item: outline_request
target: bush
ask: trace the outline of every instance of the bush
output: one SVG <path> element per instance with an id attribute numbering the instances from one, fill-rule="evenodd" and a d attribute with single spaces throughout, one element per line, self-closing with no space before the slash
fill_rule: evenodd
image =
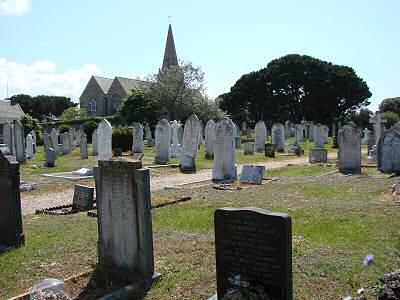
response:
<path id="1" fill-rule="evenodd" d="M 388 111 L 383 113 L 382 114 L 382 118 L 386 118 L 387 120 L 387 127 L 389 128 L 393 126 L 395 124 L 400 121 L 399 115 L 394 112 L 390 111 Z"/>
<path id="2" fill-rule="evenodd" d="M 133 138 L 132 135 L 132 129 L 127 127 L 122 127 L 124 128 L 118 128 L 113 130 L 112 139 L 112 147 L 113 149 L 118 148 L 122 149 L 122 151 L 128 151 L 132 149 Z"/>
<path id="3" fill-rule="evenodd" d="M 21 123 L 24 129 L 25 136 L 31 132 L 33 130 L 34 130 L 36 135 L 37 145 L 42 145 L 43 141 L 43 129 L 38 119 L 32 117 L 28 114 L 26 114 L 21 117 Z"/>
<path id="4" fill-rule="evenodd" d="M 92 135 L 94 130 L 97 129 L 98 125 L 98 122 L 94 120 L 89 120 L 84 123 L 84 131 L 87 137 L 88 142 L 91 143 L 92 141 Z"/>
<path id="5" fill-rule="evenodd" d="M 61 124 L 58 128 L 60 135 L 66 132 L 70 132 L 69 131 L 71 128 L 72 127 L 64 124 L 62 126 Z"/>

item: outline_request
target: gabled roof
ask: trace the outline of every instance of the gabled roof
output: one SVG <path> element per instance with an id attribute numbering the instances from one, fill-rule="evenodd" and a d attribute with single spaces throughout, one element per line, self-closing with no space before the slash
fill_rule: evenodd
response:
<path id="1" fill-rule="evenodd" d="M 139 80 L 135 79 L 126 78 L 122 77 L 115 77 L 115 80 L 118 80 L 124 90 L 125 90 L 126 94 L 129 94 L 133 88 L 134 89 L 141 88 L 145 86 L 149 85 L 149 82 Z"/>
<path id="2" fill-rule="evenodd" d="M 24 113 L 22 109 L 18 103 L 14 105 L 11 105 L 11 101 L 9 100 L 0 100 L 0 119 L 5 120 L 13 120 L 20 119 L 23 114 L 24 116 Z"/>
<path id="3" fill-rule="evenodd" d="M 162 70 L 164 70 L 171 67 L 172 66 L 178 66 L 178 61 L 173 36 L 172 29 L 171 25 L 169 25 L 165 50 L 163 62 Z"/>
<path id="4" fill-rule="evenodd" d="M 97 76 L 93 76 L 93 77 L 100 87 L 104 93 L 105 94 L 107 94 L 110 88 L 113 81 L 113 79 Z"/>

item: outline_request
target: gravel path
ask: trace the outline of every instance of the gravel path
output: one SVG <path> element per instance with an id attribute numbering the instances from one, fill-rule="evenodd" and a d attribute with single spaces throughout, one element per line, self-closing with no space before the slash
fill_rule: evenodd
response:
<path id="1" fill-rule="evenodd" d="M 36 209 L 63 205 L 72 203 L 73 195 L 73 188 L 60 192 L 49 193 L 39 196 L 29 196 L 29 194 L 21 193 L 22 210 L 23 214 L 34 213 Z M 154 191 L 161 190 L 168 187 L 187 184 L 212 179 L 212 169 L 205 169 L 193 174 L 182 174 L 182 173 L 151 177 L 151 190 Z M 286 166 L 288 163 L 296 165 L 308 164 L 308 157 L 301 157 L 297 158 L 291 158 L 286 160 L 261 163 L 256 163 L 259 165 L 264 165 L 268 169 L 274 169 Z M 243 165 L 238 165 L 238 173 L 240 175 Z M 152 172 L 157 172 L 156 170 Z"/>

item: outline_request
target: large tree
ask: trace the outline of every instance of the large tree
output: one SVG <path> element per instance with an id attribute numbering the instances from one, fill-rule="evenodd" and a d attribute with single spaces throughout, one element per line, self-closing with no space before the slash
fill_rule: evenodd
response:
<path id="1" fill-rule="evenodd" d="M 397 97 L 393 98 L 389 98 L 385 99 L 380 103 L 379 108 L 380 112 L 384 113 L 385 112 L 393 112 L 397 114 L 400 114 L 400 97 Z"/>
<path id="2" fill-rule="evenodd" d="M 10 99 L 12 102 L 19 103 L 24 112 L 28 114 L 37 119 L 42 120 L 47 116 L 59 116 L 70 107 L 76 107 L 78 103 L 73 103 L 70 98 L 65 97 L 61 96 L 53 96 L 41 95 L 33 97 L 29 95 L 20 94 L 11 97 Z"/>
<path id="3" fill-rule="evenodd" d="M 298 122 L 303 119 L 330 124 L 336 118 L 343 118 L 345 112 L 356 110 L 369 104 L 368 100 L 371 94 L 367 85 L 355 72 L 351 67 L 340 66 L 307 56 L 295 55 L 288 55 L 272 61 L 265 68 L 242 76 L 235 84 L 228 93 L 221 95 L 220 107 L 231 115 L 234 120 L 240 121 L 246 119 L 253 121 L 262 119 L 274 122 L 282 122 L 287 120 Z"/>

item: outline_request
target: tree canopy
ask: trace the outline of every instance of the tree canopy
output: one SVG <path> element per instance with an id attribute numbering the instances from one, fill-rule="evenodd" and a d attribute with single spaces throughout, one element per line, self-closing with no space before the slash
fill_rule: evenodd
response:
<path id="1" fill-rule="evenodd" d="M 389 98 L 385 99 L 380 103 L 379 108 L 380 112 L 384 113 L 387 112 L 393 112 L 397 114 L 400 114 L 400 97 L 397 97 L 393 98 Z"/>
<path id="2" fill-rule="evenodd" d="M 70 98 L 65 97 L 61 96 L 52 96 L 42 95 L 31 97 L 33 96 L 22 94 L 14 95 L 9 99 L 13 102 L 19 103 L 23 111 L 33 117 L 37 119 L 42 120 L 47 116 L 51 115 L 55 116 L 59 116 L 66 110 L 71 107 L 76 107 L 78 103 L 73 103 Z"/>
<path id="3" fill-rule="evenodd" d="M 329 124 L 336 118 L 343 118 L 345 112 L 354 111 L 368 105 L 371 94 L 365 81 L 356 75 L 355 71 L 351 67 L 335 65 L 309 56 L 292 54 L 273 60 L 263 69 L 243 75 L 231 88 L 229 92 L 220 96 L 220 108 L 229 113 L 234 121 L 257 121 L 261 119 L 273 122 L 283 122 L 287 120 L 298 122 L 303 119 Z"/>

